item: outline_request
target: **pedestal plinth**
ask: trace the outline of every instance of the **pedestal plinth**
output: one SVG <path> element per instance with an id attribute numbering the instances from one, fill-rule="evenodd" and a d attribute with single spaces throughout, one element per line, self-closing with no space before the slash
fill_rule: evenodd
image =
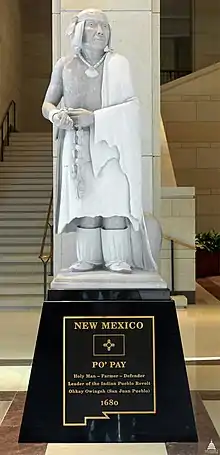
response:
<path id="1" fill-rule="evenodd" d="M 110 273 L 109 281 L 114 287 L 101 284 L 98 290 L 90 284 L 90 290 L 81 284 L 82 288 L 54 289 L 60 280 L 55 279 L 48 294 L 48 299 L 44 304 L 39 329 L 29 387 L 24 412 L 19 441 L 27 443 L 43 442 L 54 443 L 94 443 L 189 442 L 197 441 L 197 437 L 182 348 L 175 306 L 163 281 L 157 277 L 160 286 L 156 289 L 134 286 L 135 277 L 130 276 L 125 278 L 127 288 L 116 288 L 115 281 L 119 278 Z M 91 277 L 86 274 L 86 283 Z M 133 288 L 128 285 L 133 279 Z"/>
<path id="2" fill-rule="evenodd" d="M 141 271 L 136 271 L 131 274 L 112 273 L 107 271 L 97 271 L 86 273 L 73 273 L 66 270 L 62 270 L 51 283 L 51 288 L 48 294 L 49 301 L 59 300 L 64 301 L 87 300 L 132 300 L 136 299 L 160 300 L 165 301 L 170 298 L 170 293 L 165 282 L 157 272 L 152 273 Z"/>

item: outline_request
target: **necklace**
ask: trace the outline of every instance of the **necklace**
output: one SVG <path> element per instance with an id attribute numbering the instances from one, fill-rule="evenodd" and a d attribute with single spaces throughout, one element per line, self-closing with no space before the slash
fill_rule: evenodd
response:
<path id="1" fill-rule="evenodd" d="M 94 78 L 98 76 L 99 74 L 97 70 L 95 69 L 97 68 L 102 64 L 105 59 L 106 55 L 106 52 L 102 57 L 95 65 L 91 65 L 83 56 L 80 52 L 79 54 L 79 57 L 84 64 L 89 68 L 87 70 L 86 68 L 85 74 L 90 78 Z"/>

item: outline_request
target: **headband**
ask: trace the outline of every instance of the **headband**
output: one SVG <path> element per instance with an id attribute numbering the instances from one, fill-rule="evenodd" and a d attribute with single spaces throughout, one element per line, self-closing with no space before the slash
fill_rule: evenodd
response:
<path id="1" fill-rule="evenodd" d="M 78 55 L 81 50 L 82 46 L 83 34 L 86 20 L 92 19 L 91 18 L 91 16 L 96 14 L 97 13 L 105 15 L 104 14 L 101 10 L 84 10 L 79 13 L 78 16 L 75 16 L 66 31 L 66 35 L 71 39 L 71 43 L 76 55 Z M 110 30 L 110 35 L 109 42 L 104 52 L 108 52 L 112 49 L 110 49 L 111 35 L 111 28 Z M 106 16 L 106 20 L 107 22 L 107 18 Z"/>

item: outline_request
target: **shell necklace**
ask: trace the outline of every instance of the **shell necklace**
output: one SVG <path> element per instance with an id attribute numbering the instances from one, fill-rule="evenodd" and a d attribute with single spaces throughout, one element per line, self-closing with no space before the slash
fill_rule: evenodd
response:
<path id="1" fill-rule="evenodd" d="M 102 56 L 100 60 L 94 65 L 92 65 L 85 59 L 81 53 L 79 53 L 79 57 L 84 64 L 88 67 L 85 72 L 86 75 L 90 78 L 94 78 L 98 76 L 99 74 L 99 72 L 95 69 L 97 68 L 102 64 L 105 59 L 106 55 L 106 53 Z"/>

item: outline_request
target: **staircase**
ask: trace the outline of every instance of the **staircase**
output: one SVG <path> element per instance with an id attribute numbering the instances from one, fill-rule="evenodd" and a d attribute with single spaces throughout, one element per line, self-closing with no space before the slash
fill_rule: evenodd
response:
<path id="1" fill-rule="evenodd" d="M 13 133 L 10 137 L 10 145 L 4 149 L 4 161 L 0 163 L 0 307 L 29 307 L 38 306 L 43 303 L 43 263 L 38 259 L 52 187 L 52 135 L 45 133 Z M 49 238 L 46 243 L 49 251 Z"/>

